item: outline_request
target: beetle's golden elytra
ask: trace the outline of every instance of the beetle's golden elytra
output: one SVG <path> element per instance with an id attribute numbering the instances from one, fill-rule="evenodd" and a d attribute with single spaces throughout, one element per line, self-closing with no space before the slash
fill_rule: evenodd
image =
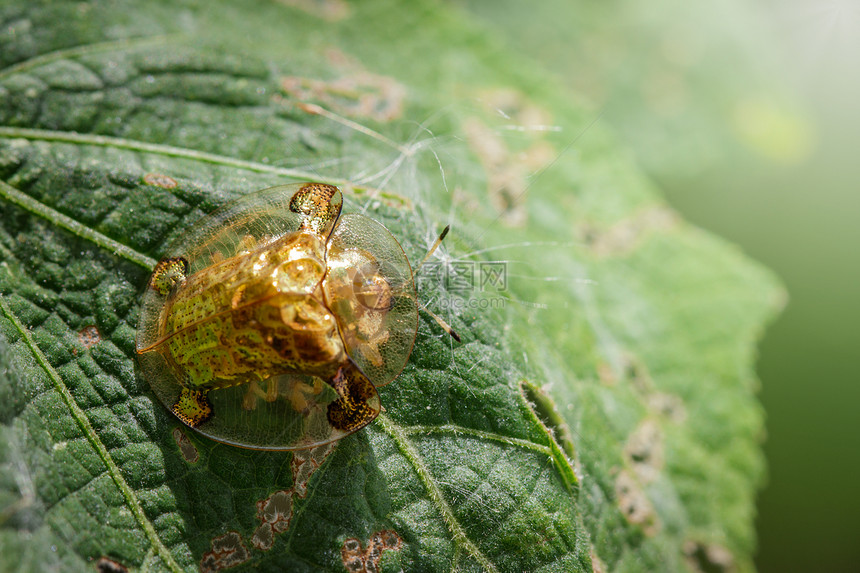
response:
<path id="1" fill-rule="evenodd" d="M 249 448 L 274 450 L 306 448 L 338 439 L 367 425 L 382 410 L 376 388 L 393 380 L 405 366 L 417 334 L 418 310 L 412 270 L 400 245 L 384 226 L 357 213 L 341 216 L 342 194 L 336 187 L 318 183 L 276 186 L 244 197 L 211 214 L 181 238 L 157 265 L 144 295 L 137 341 L 140 369 L 161 401 L 185 424 L 218 441 Z"/>

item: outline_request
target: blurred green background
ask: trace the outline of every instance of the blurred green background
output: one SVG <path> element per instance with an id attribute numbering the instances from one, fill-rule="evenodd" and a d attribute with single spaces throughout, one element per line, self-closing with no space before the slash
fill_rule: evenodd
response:
<path id="1" fill-rule="evenodd" d="M 575 8 L 563 0 L 523 3 L 512 0 L 457 0 L 457 4 L 476 15 L 504 41 L 557 73 L 559 80 L 590 99 L 685 218 L 739 245 L 747 253 L 776 272 L 787 286 L 789 301 L 783 314 L 766 332 L 760 347 L 761 400 L 767 413 L 766 453 L 770 475 L 758 501 L 759 570 L 763 572 L 814 571 L 860 571 L 860 375 L 857 358 L 860 347 L 860 253 L 860 2 L 841 0 L 727 0 L 717 3 L 617 0 Z"/>

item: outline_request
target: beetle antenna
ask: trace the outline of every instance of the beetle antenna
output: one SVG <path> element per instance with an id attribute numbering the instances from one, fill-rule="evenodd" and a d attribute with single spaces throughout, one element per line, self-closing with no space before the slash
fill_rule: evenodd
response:
<path id="1" fill-rule="evenodd" d="M 435 322 L 457 342 L 462 342 L 459 334 L 443 319 L 431 311 L 424 305 L 420 301 L 416 301 L 422 310 L 435 320 Z M 446 226 L 417 266 L 415 267 L 415 271 L 421 268 L 438 248 L 450 230 L 450 224 Z"/>
<path id="2" fill-rule="evenodd" d="M 422 303 L 418 302 L 418 306 L 426 313 L 435 320 L 438 325 L 449 334 L 452 338 L 458 342 L 461 342 L 461 339 L 458 333 L 443 319 L 431 311 L 425 306 Z"/>
<path id="3" fill-rule="evenodd" d="M 450 225 L 447 225 L 422 259 L 415 269 L 416 271 L 421 268 L 429 258 L 437 249 L 441 244 L 444 239 L 448 233 L 450 229 Z M 437 317 L 437 323 L 439 320 Z"/>

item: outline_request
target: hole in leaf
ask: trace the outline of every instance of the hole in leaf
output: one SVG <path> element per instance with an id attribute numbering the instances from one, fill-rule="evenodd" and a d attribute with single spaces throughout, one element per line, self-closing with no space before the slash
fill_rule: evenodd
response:
<path id="1" fill-rule="evenodd" d="M 96 571 L 99 573 L 128 573 L 128 569 L 123 565 L 107 557 L 101 557 L 95 564 Z"/>
<path id="2" fill-rule="evenodd" d="M 734 570 L 734 559 L 731 553 L 725 548 L 719 545 L 713 544 L 707 544 L 696 541 L 687 541 L 684 546 L 684 551 L 687 557 L 688 562 L 693 570 L 703 573 L 728 573 Z"/>
<path id="3" fill-rule="evenodd" d="M 521 396 L 525 405 L 536 421 L 545 431 L 549 440 L 552 460 L 569 490 L 573 495 L 577 495 L 580 477 L 574 466 L 575 460 L 575 448 L 569 428 L 558 411 L 553 401 L 541 388 L 526 380 L 522 380 L 520 384 Z"/>
<path id="4" fill-rule="evenodd" d="M 539 387 L 526 379 L 520 382 L 521 393 L 530 409 L 551 434 L 570 461 L 575 459 L 575 449 L 569 428 L 559 412 L 553 400 Z"/>
<path id="5" fill-rule="evenodd" d="M 172 435 L 177 444 L 182 455 L 186 462 L 193 464 L 199 462 L 199 453 L 196 447 L 182 430 L 177 427 L 172 431 Z"/>

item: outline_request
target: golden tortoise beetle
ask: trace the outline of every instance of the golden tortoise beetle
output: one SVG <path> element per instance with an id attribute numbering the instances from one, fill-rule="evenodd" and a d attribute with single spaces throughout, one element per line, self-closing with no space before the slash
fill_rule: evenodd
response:
<path id="1" fill-rule="evenodd" d="M 395 379 L 406 364 L 416 337 L 419 307 L 410 264 L 399 243 L 382 224 L 359 214 L 340 215 L 343 195 L 336 187 L 316 182 L 271 187 L 244 197 L 211 214 L 177 241 L 155 268 L 144 295 L 136 346 L 141 370 L 160 400 L 186 425 L 215 440 L 247 448 L 274 450 L 302 449 L 340 439 L 370 423 L 382 410 L 376 388 Z"/>

